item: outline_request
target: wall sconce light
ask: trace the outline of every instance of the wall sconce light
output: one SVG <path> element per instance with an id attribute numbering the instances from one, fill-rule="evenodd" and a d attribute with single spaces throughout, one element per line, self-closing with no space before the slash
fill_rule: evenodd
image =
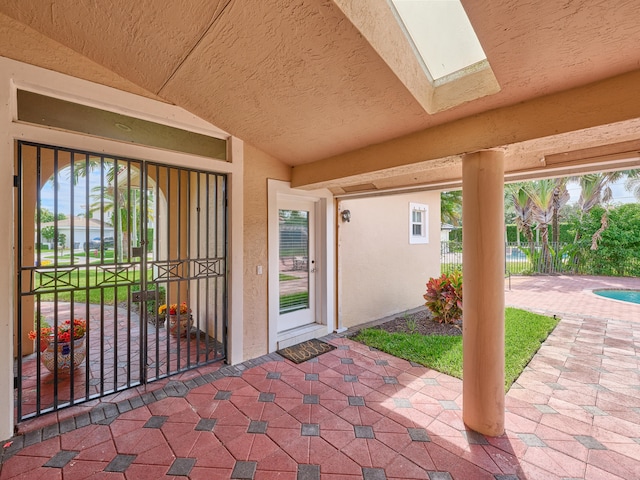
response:
<path id="1" fill-rule="evenodd" d="M 351 213 L 350 210 L 345 210 L 341 211 L 341 217 L 343 222 L 350 222 L 351 217 Z"/>

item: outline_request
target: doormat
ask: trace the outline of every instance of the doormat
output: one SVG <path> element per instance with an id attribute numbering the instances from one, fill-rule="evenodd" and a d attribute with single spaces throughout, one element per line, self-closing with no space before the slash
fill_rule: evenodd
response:
<path id="1" fill-rule="evenodd" d="M 276 353 L 288 359 L 297 364 L 298 364 L 335 349 L 336 347 L 325 342 L 316 339 L 313 339 L 279 350 Z"/>

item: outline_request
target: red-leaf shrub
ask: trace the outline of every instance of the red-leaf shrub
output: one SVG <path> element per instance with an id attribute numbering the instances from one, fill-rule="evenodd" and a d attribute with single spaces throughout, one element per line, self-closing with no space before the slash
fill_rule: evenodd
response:
<path id="1" fill-rule="evenodd" d="M 454 272 L 450 274 L 443 274 L 438 278 L 431 278 L 427 284 L 427 291 L 424 296 L 427 308 L 432 312 L 434 320 L 440 323 L 453 323 L 462 318 L 462 276 L 461 272 Z"/>

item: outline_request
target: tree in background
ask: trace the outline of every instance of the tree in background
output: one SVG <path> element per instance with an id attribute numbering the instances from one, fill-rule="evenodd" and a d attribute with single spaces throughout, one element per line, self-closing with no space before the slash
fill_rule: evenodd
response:
<path id="1" fill-rule="evenodd" d="M 629 190 L 635 185 L 640 196 L 640 170 L 626 171 L 588 174 L 581 177 L 564 177 L 551 180 L 542 180 L 509 184 L 505 185 L 505 221 L 515 223 L 518 231 L 523 233 L 529 242 L 529 248 L 526 252 L 534 270 L 547 273 L 551 272 L 560 265 L 560 261 L 568 255 L 572 258 L 573 268 L 578 271 L 584 250 L 578 244 L 582 245 L 581 236 L 585 234 L 585 230 L 578 228 L 571 229 L 575 235 L 573 244 L 563 246 L 559 245 L 560 235 L 560 218 L 578 225 L 598 205 L 606 206 L 600 212 L 600 225 L 589 232 L 588 244 L 596 246 L 602 240 L 604 232 L 612 225 L 608 215 L 608 204 L 613 197 L 612 184 L 627 177 L 626 185 Z M 576 205 L 567 205 L 570 198 L 567 186 L 571 181 L 579 184 L 581 193 Z M 535 229 L 538 233 L 541 246 L 536 250 L 533 235 Z M 548 231 L 551 224 L 552 234 Z"/>
<path id="2" fill-rule="evenodd" d="M 596 206 L 604 205 L 600 218 L 600 225 L 597 231 L 592 232 L 592 235 L 601 235 L 603 231 L 607 228 L 609 223 L 607 203 L 613 198 L 613 193 L 610 185 L 628 174 L 625 172 L 608 172 L 606 173 L 597 173 L 587 174 L 573 179 L 579 183 L 581 190 L 580 196 L 577 203 L 579 208 L 579 222 L 582 222 L 587 214 Z M 582 229 L 576 227 L 576 232 L 574 240 L 574 246 L 573 263 L 574 269 L 578 269 L 582 257 L 584 257 L 584 251 L 578 247 L 583 233 Z M 592 244 L 596 238 L 590 238 Z"/>
<path id="3" fill-rule="evenodd" d="M 49 225 L 42 228 L 41 235 L 47 242 L 54 244 L 54 248 L 61 247 L 64 249 L 64 246 L 66 242 L 66 235 L 57 231 L 56 227 L 52 225 Z"/>
<path id="4" fill-rule="evenodd" d="M 529 246 L 519 248 L 528 258 L 531 266 L 513 265 L 518 272 L 529 269 L 535 272 L 552 272 L 558 270 L 592 273 L 589 265 L 594 265 L 593 259 L 603 244 L 608 246 L 602 252 L 608 251 L 611 240 L 607 233 L 615 223 L 624 219 L 618 213 L 610 219 L 608 212 L 618 207 L 611 205 L 614 184 L 626 179 L 625 186 L 640 202 L 640 169 L 623 171 L 587 174 L 580 177 L 564 177 L 553 179 L 505 184 L 505 225 L 516 223 L 517 230 L 511 226 L 506 231 L 509 241 L 518 241 L 518 248 L 524 236 Z M 448 213 L 457 210 L 451 205 L 462 197 L 461 192 L 443 192 L 441 196 L 442 222 L 455 224 L 455 217 Z M 580 187 L 579 199 L 570 205 L 569 187 L 573 183 Z M 581 221 L 588 218 L 590 228 L 579 228 Z M 593 212 L 598 212 L 598 224 L 593 228 Z M 536 245 L 536 231 L 540 244 Z M 636 244 L 629 242 L 629 248 Z M 517 259 L 510 261 L 517 263 Z"/>
<path id="5" fill-rule="evenodd" d="M 534 223 L 532 207 L 532 201 L 526 188 L 527 182 L 518 182 L 505 185 L 506 199 L 507 203 L 514 211 L 515 216 L 514 219 L 519 232 L 522 231 L 529 242 L 529 252 L 532 259 L 535 251 L 533 232 L 533 227 Z M 519 233 L 518 235 L 518 244 L 519 242 Z"/>
<path id="6" fill-rule="evenodd" d="M 56 218 L 56 216 L 51 211 L 46 208 L 40 208 L 40 223 L 46 223 L 53 222 Z M 57 215 L 57 220 L 63 220 L 67 218 L 64 213 L 60 213 Z M 38 217 L 36 213 L 36 221 L 37 223 Z"/>
<path id="7" fill-rule="evenodd" d="M 54 239 L 56 235 L 56 230 L 54 226 L 50 225 L 51 226 L 46 226 L 42 228 L 41 233 L 41 237 L 45 239 L 48 243 L 53 243 Z"/>
<path id="8" fill-rule="evenodd" d="M 548 273 L 552 271 L 552 262 L 551 251 L 549 243 L 549 226 L 553 220 L 554 212 L 554 191 L 556 187 L 556 180 L 546 179 L 530 182 L 526 185 L 525 189 L 529 196 L 531 203 L 532 216 L 540 235 L 542 246 L 541 257 L 542 255 L 542 273 Z"/>
<path id="9" fill-rule="evenodd" d="M 625 189 L 633 194 L 639 203 L 640 201 L 640 170 L 636 169 L 631 171 L 630 172 L 625 182 Z"/>
<path id="10" fill-rule="evenodd" d="M 462 215 L 462 191 L 447 191 L 445 192 L 441 192 L 441 222 L 450 224 L 454 226 L 460 226 Z"/>
<path id="11" fill-rule="evenodd" d="M 580 220 L 574 219 L 573 223 L 578 240 L 575 245 L 580 255 L 582 271 L 587 271 L 592 274 L 613 275 L 627 275 L 640 276 L 640 260 L 637 253 L 640 249 L 640 204 L 625 204 L 613 207 L 596 206 Z M 603 228 L 603 217 L 607 217 L 606 228 Z"/>
<path id="12" fill-rule="evenodd" d="M 129 251 L 132 229 L 137 227 L 138 221 L 134 226 L 133 211 L 135 207 L 139 213 L 139 195 L 127 186 L 126 181 L 121 180 L 127 178 L 129 170 L 124 162 L 111 162 L 103 161 L 107 183 L 92 188 L 90 197 L 92 201 L 88 211 L 93 217 L 98 216 L 104 223 L 104 219 L 110 217 L 111 224 L 115 227 L 115 240 L 118 246 L 118 260 L 122 260 L 127 256 Z"/>
<path id="13" fill-rule="evenodd" d="M 604 174 L 602 173 L 586 174 L 576 179 L 581 187 L 581 193 L 578 202 L 582 216 L 589 212 L 593 207 L 610 201 L 613 195 L 611 187 L 611 183 L 621 178 L 621 172 L 612 172 Z"/>
<path id="14" fill-rule="evenodd" d="M 66 235 L 63 233 L 59 233 L 57 237 L 57 246 L 60 247 L 61 251 L 64 252 L 64 250 L 66 242 Z"/>
<path id="15" fill-rule="evenodd" d="M 566 205 L 570 198 L 570 195 L 566 186 L 569 179 L 566 177 L 561 177 L 556 179 L 555 180 L 555 186 L 553 192 L 553 197 L 552 201 L 553 207 L 552 230 L 553 237 L 552 242 L 555 248 L 557 249 L 559 243 L 560 233 L 559 222 L 560 214 L 560 210 Z"/>
<path id="16" fill-rule="evenodd" d="M 67 174 L 72 177 L 75 185 L 84 182 L 92 183 L 89 178 L 90 174 L 94 171 L 100 171 L 99 184 L 92 186 L 90 196 L 91 202 L 86 214 L 88 218 L 97 218 L 102 222 L 109 221 L 115 228 L 115 241 L 117 245 L 118 260 L 122 260 L 130 253 L 130 243 L 136 244 L 141 240 L 142 224 L 149 223 L 155 214 L 154 201 L 153 196 L 149 193 L 145 220 L 142 215 L 142 196 L 138 187 L 131 185 L 131 180 L 142 175 L 138 168 L 128 162 L 112 158 L 87 157 L 85 161 L 74 162 L 72 166 L 67 167 Z M 148 244 L 153 245 L 152 238 Z"/>

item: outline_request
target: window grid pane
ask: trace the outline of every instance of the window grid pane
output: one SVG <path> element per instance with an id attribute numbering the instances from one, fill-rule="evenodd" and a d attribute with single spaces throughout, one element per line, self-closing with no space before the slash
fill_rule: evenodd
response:
<path id="1" fill-rule="evenodd" d="M 429 243 L 429 230 L 428 225 L 429 221 L 428 212 L 429 212 L 427 204 L 410 202 L 409 205 L 408 219 L 409 227 L 408 231 L 409 241 L 410 244 L 425 244 Z"/>
<path id="2" fill-rule="evenodd" d="M 301 210 L 279 210 L 280 225 L 279 229 L 280 237 L 279 253 L 280 257 L 279 281 L 280 289 L 280 314 L 286 313 L 309 308 L 309 267 L 308 263 L 309 243 L 309 212 Z"/>

